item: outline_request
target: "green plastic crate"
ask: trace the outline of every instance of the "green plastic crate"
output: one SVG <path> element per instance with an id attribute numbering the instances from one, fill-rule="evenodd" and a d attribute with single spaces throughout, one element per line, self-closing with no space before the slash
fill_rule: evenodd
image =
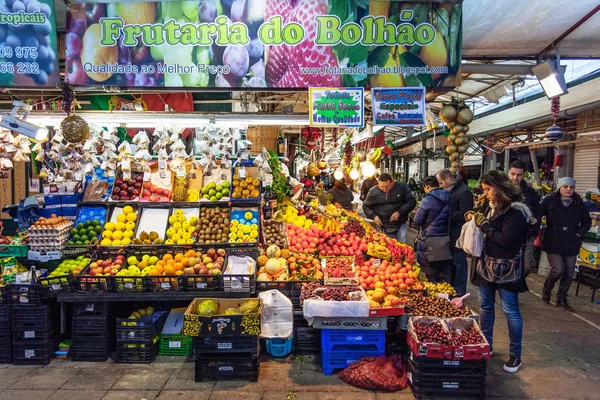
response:
<path id="1" fill-rule="evenodd" d="M 11 256 L 18 257 L 26 258 L 28 254 L 29 248 L 29 244 L 23 244 L 19 245 L 0 245 L 0 258 L 11 257 Z"/>
<path id="2" fill-rule="evenodd" d="M 192 337 L 178 334 L 161 334 L 160 337 L 159 355 L 172 356 L 184 356 L 186 357 L 192 355 Z"/>

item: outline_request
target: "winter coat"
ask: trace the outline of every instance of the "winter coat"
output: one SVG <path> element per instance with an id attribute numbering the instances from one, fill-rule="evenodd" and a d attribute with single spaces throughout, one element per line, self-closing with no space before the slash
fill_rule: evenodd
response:
<path id="1" fill-rule="evenodd" d="M 515 202 L 510 205 L 491 217 L 491 207 L 486 210 L 485 214 L 490 223 L 480 226 L 484 235 L 484 254 L 490 257 L 501 259 L 512 259 L 518 254 L 525 243 L 527 238 L 527 228 L 532 215 L 528 207 L 524 204 L 520 202 Z M 471 269 L 471 282 L 476 286 L 481 287 L 492 285 L 500 289 L 504 289 L 511 292 L 524 292 L 528 291 L 524 276 L 518 281 L 514 283 L 501 285 L 495 284 L 491 284 L 483 279 L 477 272 L 475 265 Z M 476 259 L 476 262 L 483 262 L 483 258 Z"/>
<path id="2" fill-rule="evenodd" d="M 424 197 L 419 206 L 414 217 L 413 224 L 420 227 L 423 236 L 444 236 L 449 234 L 449 220 L 451 212 L 451 193 L 442 189 L 433 189 Z"/>
<path id="3" fill-rule="evenodd" d="M 542 240 L 542 249 L 548 253 L 559 254 L 565 256 L 573 256 L 578 255 L 584 237 L 591 227 L 591 217 L 582 199 L 578 194 L 574 193 L 572 202 L 569 207 L 565 207 L 562 203 L 559 191 L 545 197 L 541 204 L 541 216 L 546 216 L 546 226 Z"/>
<path id="4" fill-rule="evenodd" d="M 354 193 L 349 189 L 341 190 L 334 188 L 327 192 L 332 195 L 334 204 L 337 203 L 343 208 L 347 210 L 352 210 L 352 203 L 354 199 Z"/>
<path id="5" fill-rule="evenodd" d="M 474 203 L 473 195 L 467 185 L 460 178 L 450 190 L 452 201 L 452 207 L 450 227 L 450 237 L 451 243 L 456 243 L 456 241 L 460 236 L 462 227 L 465 222 L 465 214 L 473 209 Z"/>
<path id="6" fill-rule="evenodd" d="M 528 237 L 533 237 L 537 236 L 539 230 L 541 217 L 540 214 L 540 200 L 539 196 L 535 190 L 531 187 L 523 180 L 522 180 L 520 184 L 521 189 L 523 198 L 523 203 L 528 206 L 528 207 L 536 221 L 537 222 L 533 224 L 529 223 Z"/>
<path id="7" fill-rule="evenodd" d="M 360 200 L 364 202 L 370 189 L 375 186 L 377 186 L 377 179 L 374 177 L 370 178 L 368 178 L 364 180 L 361 187 L 361 191 Z"/>
<path id="8" fill-rule="evenodd" d="M 385 232 L 391 234 L 397 232 L 400 226 L 407 222 L 409 213 L 416 207 L 416 201 L 407 186 L 401 182 L 395 182 L 391 191 L 387 193 L 383 192 L 378 186 L 371 187 L 363 204 L 363 210 L 368 219 L 374 219 L 377 215 L 383 223 Z M 391 215 L 398 210 L 400 215 L 399 219 L 393 222 L 390 221 Z"/>

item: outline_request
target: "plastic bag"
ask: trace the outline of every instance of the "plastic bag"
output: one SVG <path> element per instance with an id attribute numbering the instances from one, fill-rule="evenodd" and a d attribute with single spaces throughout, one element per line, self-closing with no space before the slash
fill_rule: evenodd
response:
<path id="1" fill-rule="evenodd" d="M 365 357 L 354 363 L 342 371 L 337 375 L 345 382 L 356 387 L 368 390 L 374 390 L 390 392 L 394 392 L 402 390 L 407 387 L 407 378 L 406 371 L 398 355 L 388 357 L 384 355 L 379 357 Z"/>
<path id="2" fill-rule="evenodd" d="M 259 293 L 258 297 L 263 299 L 263 312 L 261 324 L 261 338 L 288 338 L 292 336 L 293 332 L 293 324 L 294 318 L 293 309 L 293 305 L 290 299 L 277 290 L 270 290 Z"/>
<path id="3" fill-rule="evenodd" d="M 469 255 L 473 257 L 480 257 L 482 253 L 483 249 L 483 237 L 482 233 L 480 229 L 476 224 L 474 218 L 469 221 L 463 225 L 460 236 L 456 243 L 456 247 L 461 248 Z"/>

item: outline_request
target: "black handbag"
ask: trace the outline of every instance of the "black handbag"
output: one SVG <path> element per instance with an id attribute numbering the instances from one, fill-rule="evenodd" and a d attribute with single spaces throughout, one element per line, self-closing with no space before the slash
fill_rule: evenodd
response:
<path id="1" fill-rule="evenodd" d="M 511 259 L 502 259 L 491 257 L 485 255 L 485 246 L 483 254 L 477 265 L 477 272 L 480 277 L 487 282 L 502 285 L 515 283 L 523 277 L 524 265 L 523 248 L 522 247 L 517 255 Z"/>
<path id="2" fill-rule="evenodd" d="M 450 249 L 450 238 L 447 234 L 446 236 L 432 236 L 428 237 L 420 238 L 424 245 L 424 254 L 428 262 L 434 262 L 452 260 L 452 255 Z"/>

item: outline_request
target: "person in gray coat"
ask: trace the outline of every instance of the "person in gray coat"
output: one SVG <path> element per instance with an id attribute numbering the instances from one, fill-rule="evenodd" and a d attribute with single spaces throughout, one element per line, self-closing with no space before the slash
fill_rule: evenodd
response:
<path id="1" fill-rule="evenodd" d="M 407 243 L 407 222 L 409 213 L 416 207 L 416 201 L 406 184 L 399 182 L 395 182 L 389 174 L 385 173 L 378 178 L 378 185 L 370 189 L 363 204 L 363 210 L 367 218 L 372 219 L 376 225 L 382 229 L 389 237 L 395 238 L 400 242 Z"/>

